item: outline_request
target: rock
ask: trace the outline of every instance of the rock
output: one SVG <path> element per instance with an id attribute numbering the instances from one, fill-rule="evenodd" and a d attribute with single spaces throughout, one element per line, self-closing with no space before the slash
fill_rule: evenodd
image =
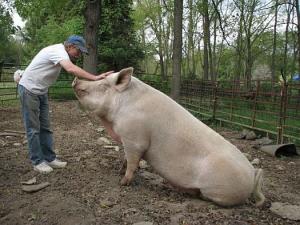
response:
<path id="1" fill-rule="evenodd" d="M 45 188 L 51 184 L 48 182 L 44 182 L 36 185 L 22 185 L 22 190 L 26 192 L 30 192 L 29 193 L 38 191 L 44 188 Z"/>
<path id="2" fill-rule="evenodd" d="M 262 145 L 267 145 L 273 143 L 273 140 L 272 140 L 267 137 L 263 137 L 263 138 L 258 139 L 257 138 L 256 143 Z"/>
<path id="3" fill-rule="evenodd" d="M 161 179 L 161 177 L 160 176 L 153 173 L 146 171 L 142 171 L 144 172 L 140 173 L 141 176 L 148 180 L 154 180 Z"/>
<path id="4" fill-rule="evenodd" d="M 247 133 L 245 137 L 246 140 L 252 140 L 256 139 L 257 136 L 256 135 L 253 131 L 251 131 Z"/>
<path id="5" fill-rule="evenodd" d="M 108 145 L 104 145 L 103 148 L 108 149 L 112 149 L 116 150 L 117 149 L 115 148 L 119 146 Z"/>
<path id="6" fill-rule="evenodd" d="M 21 184 L 31 185 L 36 183 L 37 182 L 36 177 L 33 178 L 27 181 L 21 181 Z"/>
<path id="7" fill-rule="evenodd" d="M 245 139 L 246 136 L 249 131 L 250 130 L 244 129 L 243 129 L 241 133 L 242 134 L 238 134 L 240 135 L 236 138 L 241 139 Z"/>
<path id="8" fill-rule="evenodd" d="M 90 150 L 87 150 L 83 152 L 85 153 L 83 154 L 88 155 L 92 155 L 94 153 Z"/>
<path id="9" fill-rule="evenodd" d="M 109 208 L 115 205 L 116 204 L 115 201 L 109 200 L 102 200 L 100 203 L 101 208 Z"/>
<path id="10" fill-rule="evenodd" d="M 279 165 L 277 165 L 274 167 L 278 170 L 282 170 L 281 171 L 285 169 L 285 168 Z"/>
<path id="11" fill-rule="evenodd" d="M 145 160 L 141 160 L 139 163 L 139 167 L 142 169 L 144 169 L 148 167 L 147 162 Z"/>
<path id="12" fill-rule="evenodd" d="M 245 129 L 243 129 L 241 133 L 237 138 L 238 139 L 240 139 L 253 140 L 257 138 L 256 134 L 252 131 Z"/>
<path id="13" fill-rule="evenodd" d="M 14 143 L 13 146 L 18 147 L 23 145 L 20 143 Z"/>
<path id="14" fill-rule="evenodd" d="M 97 139 L 96 143 L 101 146 L 106 145 L 111 145 L 111 141 L 105 137 L 99 137 L 101 138 Z"/>
<path id="15" fill-rule="evenodd" d="M 250 163 L 253 165 L 259 165 L 260 164 L 260 160 L 257 158 L 256 158 Z"/>
<path id="16" fill-rule="evenodd" d="M 153 225 L 153 223 L 151 222 L 143 221 L 141 222 L 133 223 L 133 225 Z"/>
<path id="17" fill-rule="evenodd" d="M 272 140 L 267 137 L 265 137 L 255 140 L 255 142 L 253 144 L 253 148 L 258 149 L 262 146 L 271 144 L 272 142 L 273 144 L 273 140 Z"/>
<path id="18" fill-rule="evenodd" d="M 282 217 L 282 218 L 286 218 L 292 220 L 299 221 L 300 219 L 300 206 L 296 205 L 291 205 L 287 203 L 275 202 L 274 201 L 271 205 L 270 210 L 274 213 Z"/>
<path id="19" fill-rule="evenodd" d="M 100 127 L 96 129 L 97 132 L 102 133 L 105 129 L 102 127 Z"/>
<path id="20" fill-rule="evenodd" d="M 163 178 L 158 175 L 151 173 L 147 171 L 143 171 L 140 173 L 140 177 L 141 176 L 150 182 L 151 184 L 156 185 L 163 185 L 163 180 L 164 182 Z"/>

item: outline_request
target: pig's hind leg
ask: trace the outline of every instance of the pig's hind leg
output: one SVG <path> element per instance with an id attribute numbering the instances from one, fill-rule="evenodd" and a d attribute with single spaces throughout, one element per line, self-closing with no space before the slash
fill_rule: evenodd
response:
<path id="1" fill-rule="evenodd" d="M 125 159 L 127 163 L 125 164 L 126 168 L 126 171 L 124 176 L 121 181 L 121 185 L 129 185 L 133 179 L 135 170 L 138 168 L 139 164 L 139 162 L 143 156 L 145 151 L 145 145 L 137 144 L 138 143 L 129 142 L 125 141 L 124 143 Z"/>

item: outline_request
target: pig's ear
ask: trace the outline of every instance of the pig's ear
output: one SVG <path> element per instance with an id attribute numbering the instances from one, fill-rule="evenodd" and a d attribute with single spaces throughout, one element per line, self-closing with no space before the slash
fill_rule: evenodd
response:
<path id="1" fill-rule="evenodd" d="M 131 80 L 131 77 L 133 73 L 133 68 L 131 67 L 123 69 L 119 72 L 117 80 L 115 84 L 115 88 L 119 91 L 121 92 L 125 90 L 128 86 Z"/>

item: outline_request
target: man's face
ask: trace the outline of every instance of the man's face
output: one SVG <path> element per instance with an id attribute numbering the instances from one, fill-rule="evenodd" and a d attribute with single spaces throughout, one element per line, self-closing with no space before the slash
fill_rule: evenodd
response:
<path id="1" fill-rule="evenodd" d="M 79 59 L 81 56 L 81 52 L 75 45 L 71 45 L 67 48 L 67 52 L 72 62 L 76 62 L 78 58 Z"/>

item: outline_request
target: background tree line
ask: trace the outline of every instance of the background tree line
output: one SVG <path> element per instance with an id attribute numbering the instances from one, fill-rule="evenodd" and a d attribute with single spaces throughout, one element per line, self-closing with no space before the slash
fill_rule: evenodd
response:
<path id="1" fill-rule="evenodd" d="M 17 57 L 13 59 L 8 59 L 7 54 L 2 56 L 2 60 L 27 64 L 40 49 L 50 44 L 61 43 L 71 34 L 76 34 L 83 35 L 87 41 L 90 54 L 84 58 L 83 63 L 86 68 L 91 71 L 100 71 L 111 69 L 120 69 L 129 65 L 137 67 L 138 59 L 143 57 L 143 52 L 137 40 L 133 27 L 133 21 L 130 16 L 132 13 L 132 2 L 129 0 L 64 0 L 57 1 L 51 0 L 29 0 L 25 1 L 21 0 L 16 0 L 12 1 L 1 0 L 1 5 L 7 4 L 6 11 L 11 20 L 12 14 L 12 8 L 14 7 L 18 13 L 26 22 L 25 28 L 19 29 L 5 36 L 10 37 L 14 34 L 14 40 L 21 40 L 22 56 L 22 62 L 16 60 Z M 7 25 L 9 27 L 13 27 L 11 22 Z"/>
<path id="2" fill-rule="evenodd" d="M 160 74 L 163 79 L 170 77 L 202 78 L 212 80 L 222 80 L 226 79 L 245 80 L 247 84 L 258 75 L 269 74 L 274 83 L 280 76 L 281 71 L 289 80 L 294 73 L 300 72 L 300 17 L 299 0 L 174 0 L 64 0 L 57 1 L 49 0 L 16 0 L 12 1 L 1 0 L 0 16 L 1 20 L 1 59 L 8 61 L 26 64 L 38 50 L 50 44 L 62 42 L 68 35 L 76 33 L 84 35 L 88 42 L 91 54 L 84 59 L 83 65 L 90 70 L 97 70 L 118 69 L 129 66 L 133 66 L 146 73 L 153 73 Z M 22 30 L 13 26 L 11 15 L 13 6 L 17 10 L 21 17 L 26 20 L 26 26 Z M 177 79 L 173 85 L 181 81 Z"/>
<path id="3" fill-rule="evenodd" d="M 300 71 L 299 54 L 300 33 L 299 24 L 299 1 L 295 0 L 184 0 L 183 5 L 183 15 L 182 74 L 190 78 L 201 77 L 212 80 L 230 79 L 250 81 L 256 70 L 263 73 L 269 73 L 274 82 L 280 75 L 281 69 L 285 75 L 290 75 Z M 147 71 L 159 70 L 163 78 L 172 75 L 172 66 L 173 46 L 174 28 L 173 22 L 174 10 L 174 1 L 162 0 L 137 0 L 134 13 L 134 18 L 136 22 L 136 28 L 144 48 L 153 54 L 147 54 L 143 66 Z M 155 54 L 155 60 L 158 64 L 149 63 L 149 55 L 151 59 Z"/>

